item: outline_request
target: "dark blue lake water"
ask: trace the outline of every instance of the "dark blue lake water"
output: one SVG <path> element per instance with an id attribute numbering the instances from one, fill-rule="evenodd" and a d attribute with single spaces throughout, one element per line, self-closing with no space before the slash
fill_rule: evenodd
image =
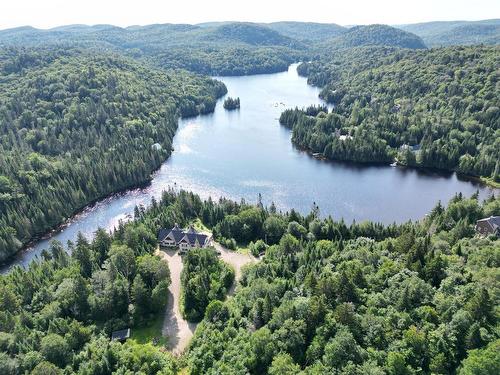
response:
<path id="1" fill-rule="evenodd" d="M 140 204 L 147 205 L 153 196 L 159 197 L 162 190 L 170 186 L 194 191 L 205 198 L 224 196 L 237 200 L 242 198 L 255 203 L 260 192 L 266 205 L 272 202 L 281 210 L 293 208 L 307 214 L 315 201 L 319 206 L 323 216 L 343 217 L 347 222 L 369 220 L 389 223 L 420 219 L 440 200 L 446 203 L 457 191 L 469 196 L 479 189 L 480 197 L 486 197 L 492 190 L 481 185 L 461 180 L 454 174 L 430 173 L 387 166 L 363 166 L 318 160 L 294 148 L 290 141 L 291 132 L 279 125 L 278 118 L 285 108 L 321 103 L 318 89 L 307 85 L 306 80 L 296 74 L 296 65 L 292 65 L 288 72 L 266 75 L 220 78 L 227 86 L 230 96 L 241 98 L 241 110 L 229 112 L 223 109 L 221 98 L 214 113 L 180 121 L 179 128 L 174 140 L 175 151 L 155 174 L 149 186 L 105 199 L 72 218 L 64 229 L 50 237 L 65 242 L 76 239 L 78 231 L 90 237 L 98 227 L 111 229 L 121 220 L 125 220 L 133 214 L 134 206 Z M 11 264 L 26 264 L 48 246 L 50 239 L 44 239 L 18 255 Z"/>

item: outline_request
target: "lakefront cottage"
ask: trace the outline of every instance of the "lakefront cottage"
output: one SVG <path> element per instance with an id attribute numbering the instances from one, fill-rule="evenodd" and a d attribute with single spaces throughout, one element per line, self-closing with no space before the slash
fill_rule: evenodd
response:
<path id="1" fill-rule="evenodd" d="M 192 225 L 186 230 L 181 229 L 177 224 L 171 229 L 162 229 L 159 231 L 158 240 L 160 247 L 165 248 L 178 248 L 182 254 L 192 248 L 204 248 L 210 245 L 212 240 L 211 236 L 196 231 Z"/>

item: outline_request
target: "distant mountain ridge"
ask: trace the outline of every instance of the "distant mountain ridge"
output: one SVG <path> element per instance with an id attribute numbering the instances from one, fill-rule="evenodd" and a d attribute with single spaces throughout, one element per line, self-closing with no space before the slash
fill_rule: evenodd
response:
<path id="1" fill-rule="evenodd" d="M 474 22 L 459 21 L 453 22 L 437 22 L 394 27 L 386 25 L 370 25 L 345 27 L 332 23 L 299 22 L 289 21 L 266 23 L 236 22 L 211 22 L 199 24 L 168 24 L 134 25 L 125 27 L 103 24 L 90 26 L 78 24 L 61 26 L 50 29 L 39 29 L 29 26 L 0 30 L 0 47 L 17 47 L 32 48 L 40 46 L 73 47 L 117 52 L 148 61 L 161 68 L 181 68 L 203 74 L 218 75 L 241 75 L 278 72 L 285 70 L 291 62 L 308 60 L 320 54 L 327 53 L 340 49 L 370 46 L 417 49 L 442 45 L 467 44 L 500 44 L 500 19 Z"/>
<path id="2" fill-rule="evenodd" d="M 440 21 L 402 25 L 396 25 L 395 27 L 415 34 L 421 37 L 428 46 L 433 47 L 455 45 L 488 44 L 493 45 L 500 44 L 500 19 L 489 19 L 491 20 L 471 21 Z"/>
<path id="3" fill-rule="evenodd" d="M 218 26 L 205 36 L 205 40 L 224 40 L 240 42 L 252 45 L 268 45 L 291 46 L 297 44 L 295 40 L 276 31 L 268 27 L 251 23 L 230 23 L 228 24 L 223 24 Z"/>
<path id="4" fill-rule="evenodd" d="M 426 46 L 422 39 L 416 35 L 412 33 L 386 25 L 374 24 L 375 25 L 360 26 L 356 26 L 349 29 L 344 33 L 328 42 L 335 48 L 348 48 L 364 46 L 386 46 L 415 49 L 421 49 L 426 48 Z"/>
<path id="5" fill-rule="evenodd" d="M 183 38 L 190 42 L 206 42 L 221 37 L 227 41 L 235 41 L 252 45 L 286 45 L 291 43 L 286 38 L 301 42 L 321 42 L 345 35 L 343 43 L 359 45 L 350 33 L 363 27 L 365 31 L 370 31 L 369 27 L 374 25 L 343 26 L 333 23 L 324 23 L 289 21 L 262 23 L 224 21 L 222 22 L 209 22 L 197 24 L 154 24 L 142 26 L 136 25 L 125 27 L 103 24 L 89 26 L 81 24 L 67 25 L 46 29 L 39 29 L 29 26 L 0 30 L 0 44 L 36 44 L 40 42 L 63 42 L 69 40 L 80 39 L 80 42 L 88 42 L 93 39 L 113 39 L 107 41 L 116 46 L 120 39 L 132 38 L 138 40 L 143 44 L 147 42 L 144 38 L 158 38 L 159 34 L 169 34 L 160 36 L 161 43 L 170 44 Z M 395 28 L 417 35 L 429 47 L 452 45 L 487 44 L 500 44 L 500 19 L 490 19 L 478 21 L 437 21 L 411 24 L 391 25 Z M 376 44 L 380 43 L 364 36 L 365 41 Z M 385 27 L 391 27 L 386 25 L 378 25 Z"/>

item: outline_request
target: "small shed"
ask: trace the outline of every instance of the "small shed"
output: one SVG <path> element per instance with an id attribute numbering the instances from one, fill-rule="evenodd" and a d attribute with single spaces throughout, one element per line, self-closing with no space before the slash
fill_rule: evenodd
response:
<path id="1" fill-rule="evenodd" d="M 111 340 L 116 341 L 123 342 L 130 338 L 130 328 L 128 328 L 126 329 L 120 330 L 112 332 L 111 339 Z"/>

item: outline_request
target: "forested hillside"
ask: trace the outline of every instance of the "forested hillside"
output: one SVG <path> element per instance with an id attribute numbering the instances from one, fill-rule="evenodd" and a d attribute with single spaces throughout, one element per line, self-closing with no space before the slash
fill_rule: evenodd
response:
<path id="1" fill-rule="evenodd" d="M 156 236 L 140 222 L 121 228 L 111 237 L 105 230 L 98 230 L 93 241 L 89 243 L 83 236 L 79 236 L 75 244 L 70 249 L 72 256 L 68 255 L 60 243 L 54 241 L 44 253 L 42 262 L 32 262 L 27 270 L 17 267 L 7 276 L 2 276 L 0 280 L 0 373 L 5 375 L 26 374 L 105 374 L 118 373 L 175 374 L 176 365 L 172 356 L 149 343 L 143 345 L 130 341 L 126 346 L 109 339 L 112 331 L 132 327 L 133 332 L 164 311 L 168 296 L 168 287 L 170 283 L 170 270 L 165 262 L 152 254 L 156 244 Z"/>
<path id="2" fill-rule="evenodd" d="M 35 46 L 39 45 L 76 46 L 101 51 L 114 51 L 147 61 L 161 68 L 183 68 L 199 73 L 214 75 L 241 75 L 278 72 L 286 70 L 290 63 L 307 59 L 326 49 L 334 49 L 370 45 L 380 45 L 407 48 L 426 48 L 420 37 L 403 30 L 384 25 L 371 25 L 346 28 L 333 24 L 324 24 L 301 22 L 279 22 L 268 24 L 262 24 L 238 22 L 222 22 L 200 25 L 162 24 L 122 28 L 110 25 L 98 25 L 92 26 L 72 25 L 46 30 L 24 27 L 4 30 L 0 30 L 0 46 Z"/>
<path id="3" fill-rule="evenodd" d="M 299 146 L 320 153 L 331 159 L 367 162 L 387 162 L 396 157 L 400 164 L 454 170 L 469 175 L 483 176 L 499 182 L 500 176 L 500 93 L 497 68 L 500 63 L 500 47 L 453 47 L 418 51 L 368 47 L 323 56 L 320 60 L 299 66 L 299 73 L 308 77 L 309 82 L 323 87 L 321 97 L 336 106 L 331 114 L 319 113 L 316 117 L 299 110 L 289 110 L 282 114 L 281 122 L 293 129 L 292 141 Z"/>
<path id="4" fill-rule="evenodd" d="M 122 28 L 110 25 L 97 25 L 93 26 L 73 25 L 46 30 L 27 27 L 4 30 L 0 31 L 0 46 L 35 46 L 39 45 L 76 46 L 102 51 L 110 50 L 123 53 L 134 58 L 139 58 L 162 68 L 183 68 L 199 73 L 214 75 L 241 75 L 285 71 L 289 64 L 304 58 L 306 46 L 291 38 L 267 27 L 251 23 L 222 23 L 204 26 L 176 24 L 162 24 Z"/>
<path id="5" fill-rule="evenodd" d="M 396 26 L 396 27 L 415 34 L 421 37 L 427 45 L 431 47 L 455 45 L 490 44 L 500 44 L 500 19 L 490 19 L 492 20 L 470 21 L 440 21 Z"/>
<path id="6" fill-rule="evenodd" d="M 414 34 L 386 25 L 376 25 L 357 26 L 350 28 L 339 36 L 321 45 L 326 49 L 334 49 L 349 48 L 363 46 L 390 46 L 403 48 L 418 49 L 427 48 L 422 39 Z"/>
<path id="7" fill-rule="evenodd" d="M 498 283 L 494 280 L 499 268 L 500 242 L 494 238 L 481 239 L 474 236 L 473 222 L 478 217 L 499 213 L 500 200 L 492 199 L 481 206 L 475 198 L 467 199 L 457 196 L 450 203 L 447 209 L 438 204 L 422 223 L 385 228 L 368 223 L 348 227 L 343 222 L 321 221 L 313 213 L 309 216 L 265 214 L 253 233 L 253 240 L 262 239 L 270 233 L 278 233 L 277 239 L 269 243 L 262 261 L 246 270 L 240 291 L 224 304 L 215 301 L 208 307 L 205 319 L 197 330 L 186 355 L 191 374 L 417 374 L 467 374 L 495 374 L 498 369 Z M 240 212 L 240 223 L 253 216 Z M 264 225 L 271 220 L 281 222 L 278 226 Z M 227 221 L 235 222 L 234 216 L 228 216 L 221 224 Z M 480 365 L 484 372 L 476 372 Z M 280 229 L 268 232 L 271 227 Z"/>
<path id="8" fill-rule="evenodd" d="M 0 54 L 0 260 L 4 260 L 35 236 L 43 234 L 89 203 L 111 193 L 148 181 L 151 173 L 170 155 L 172 139 L 176 130 L 178 116 L 189 116 L 213 111 L 217 98 L 226 92 L 225 86 L 219 82 L 182 71 L 156 71 L 122 57 L 76 51 L 41 49 L 1 49 Z"/>
<path id="9" fill-rule="evenodd" d="M 120 225 L 111 237 L 101 230 L 90 244 L 81 235 L 68 257 L 57 242 L 25 271 L 18 267 L 8 275 L 0 277 L 0 373 L 60 374 L 64 373 L 91 374 L 128 373 L 173 374 L 182 369 L 191 374 L 460 374 L 494 374 L 498 373 L 499 353 L 498 320 L 499 286 L 496 280 L 499 270 L 500 243 L 498 238 L 478 238 L 473 228 L 476 219 L 500 213 L 500 199 L 493 197 L 484 202 L 458 195 L 445 208 L 439 203 L 422 222 L 387 226 L 371 223 L 351 224 L 318 217 L 318 207 L 305 217 L 294 212 L 278 213 L 272 205 L 269 209 L 225 200 L 204 202 L 191 193 L 167 191 L 159 202 L 153 201 L 149 209 L 136 208 L 135 221 Z M 183 226 L 198 218 L 213 230 L 217 239 L 232 238 L 262 249 L 266 254 L 258 263 L 247 268 L 235 295 L 224 302 L 212 300 L 186 354 L 177 359 L 164 352 L 161 341 L 140 344 L 133 335 L 164 306 L 170 279 L 165 263 L 153 256 L 157 229 L 178 223 Z M 132 326 L 132 339 L 123 344 L 109 341 L 110 331 Z M 191 291 L 202 291 L 205 276 L 191 278 Z M 197 254 L 193 254 L 189 272 L 203 272 L 198 266 Z"/>

